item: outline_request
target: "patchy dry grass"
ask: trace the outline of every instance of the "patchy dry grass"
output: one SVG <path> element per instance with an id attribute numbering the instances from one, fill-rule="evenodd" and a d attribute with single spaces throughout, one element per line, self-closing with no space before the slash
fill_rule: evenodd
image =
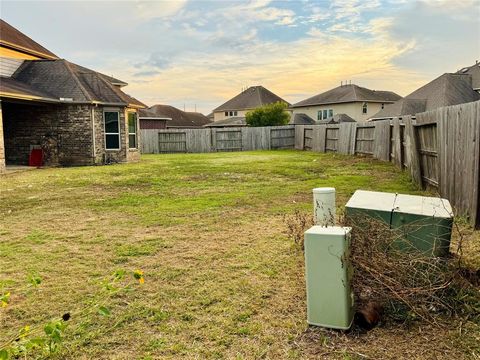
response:
<path id="1" fill-rule="evenodd" d="M 72 313 L 63 348 L 57 358 L 94 359 L 221 358 L 353 358 L 365 356 L 373 358 L 467 358 L 474 345 L 458 346 L 465 335 L 478 330 L 468 323 L 459 335 L 447 330 L 440 337 L 436 330 L 413 325 L 409 329 L 387 324 L 367 334 L 344 334 L 317 329 L 308 329 L 305 322 L 305 296 L 303 272 L 303 255 L 285 235 L 283 215 L 311 208 L 311 189 L 320 185 L 337 187 L 339 205 L 343 205 L 356 189 L 421 193 L 409 182 L 408 177 L 387 164 L 368 159 L 290 151 L 144 156 L 140 163 L 97 167 L 50 169 L 11 174 L 0 179 L 0 287 L 11 292 L 11 304 L 0 312 L 0 340 L 14 336 L 23 325 L 39 325 L 68 311 Z M 88 317 L 74 316 L 88 305 L 103 279 L 119 268 L 145 271 L 145 284 L 133 291 L 114 298 L 111 305 L 112 316 L 106 318 L 94 314 Z M 38 288 L 25 290 L 28 276 L 34 272 L 44 279 Z"/>

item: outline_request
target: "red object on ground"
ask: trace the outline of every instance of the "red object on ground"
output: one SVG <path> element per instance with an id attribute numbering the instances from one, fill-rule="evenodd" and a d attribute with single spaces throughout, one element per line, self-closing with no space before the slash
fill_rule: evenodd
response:
<path id="1" fill-rule="evenodd" d="M 32 149 L 30 153 L 29 160 L 29 166 L 32 166 L 39 167 L 43 165 L 43 150 L 41 149 Z"/>

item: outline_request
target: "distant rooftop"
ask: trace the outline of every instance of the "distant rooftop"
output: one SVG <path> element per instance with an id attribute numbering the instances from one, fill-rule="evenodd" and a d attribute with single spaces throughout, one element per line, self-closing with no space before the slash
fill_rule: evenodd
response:
<path id="1" fill-rule="evenodd" d="M 262 86 L 253 86 L 243 91 L 239 94 L 213 110 L 213 112 L 232 110 L 247 110 L 252 109 L 268 104 L 278 102 L 282 102 L 290 104 L 272 92 Z"/>
<path id="2" fill-rule="evenodd" d="M 473 76 L 468 72 L 470 71 L 474 72 L 478 70 L 469 66 L 469 71 L 464 72 L 450 73 L 446 73 L 442 75 L 394 103 L 387 106 L 372 117 L 372 119 L 380 119 L 406 115 L 410 115 L 435 109 L 440 107 L 472 102 L 480 99 L 480 94 L 475 91 L 472 85 L 473 81 Z"/>
<path id="3" fill-rule="evenodd" d="M 147 109 L 141 109 L 139 112 L 139 119 L 146 118 L 171 119 L 168 123 L 168 127 L 201 127 L 211 122 L 211 120 L 204 115 L 200 113 L 194 112 L 186 112 L 169 105 L 157 104 L 152 106 Z"/>
<path id="4" fill-rule="evenodd" d="M 370 102 L 389 103 L 396 101 L 402 97 L 392 91 L 372 90 L 353 84 L 345 84 L 347 85 L 342 85 L 335 88 L 309 98 L 292 105 L 291 108 L 341 103 L 358 102 Z"/>

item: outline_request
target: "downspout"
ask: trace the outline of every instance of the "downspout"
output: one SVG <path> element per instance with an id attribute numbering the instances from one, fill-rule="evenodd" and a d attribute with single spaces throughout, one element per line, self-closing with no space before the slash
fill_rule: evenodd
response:
<path id="1" fill-rule="evenodd" d="M 91 113 L 92 129 L 92 148 L 93 164 L 96 164 L 96 141 L 95 122 L 95 107 L 99 106 L 98 105 L 94 105 L 91 109 Z"/>

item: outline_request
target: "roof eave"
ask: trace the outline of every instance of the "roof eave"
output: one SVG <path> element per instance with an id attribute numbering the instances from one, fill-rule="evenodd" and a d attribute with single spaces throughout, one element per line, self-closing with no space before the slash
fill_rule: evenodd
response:
<path id="1" fill-rule="evenodd" d="M 357 100 L 339 101 L 331 102 L 315 103 L 298 105 L 298 104 L 291 105 L 289 109 L 299 108 L 306 107 L 314 106 L 331 105 L 338 104 L 355 103 L 359 102 L 364 103 L 362 102 L 379 103 L 394 103 L 400 99 L 396 100 Z"/>
<path id="2" fill-rule="evenodd" d="M 56 99 L 37 96 L 32 95 L 15 93 L 7 92 L 1 92 L 0 90 L 0 98 L 8 98 L 20 100 L 24 100 L 41 102 L 54 103 L 60 103 L 61 101 Z"/>
<path id="3" fill-rule="evenodd" d="M 46 54 L 45 53 L 33 50 L 2 40 L 1 42 L 0 40 L 0 44 L 12 49 L 17 50 L 30 55 L 37 56 L 44 58 L 53 60 L 55 59 L 59 59 L 56 55 L 52 55 Z"/>
<path id="4" fill-rule="evenodd" d="M 142 120 L 160 120 L 171 121 L 172 119 L 173 118 L 163 117 L 153 117 L 139 116 L 139 119 Z"/>

